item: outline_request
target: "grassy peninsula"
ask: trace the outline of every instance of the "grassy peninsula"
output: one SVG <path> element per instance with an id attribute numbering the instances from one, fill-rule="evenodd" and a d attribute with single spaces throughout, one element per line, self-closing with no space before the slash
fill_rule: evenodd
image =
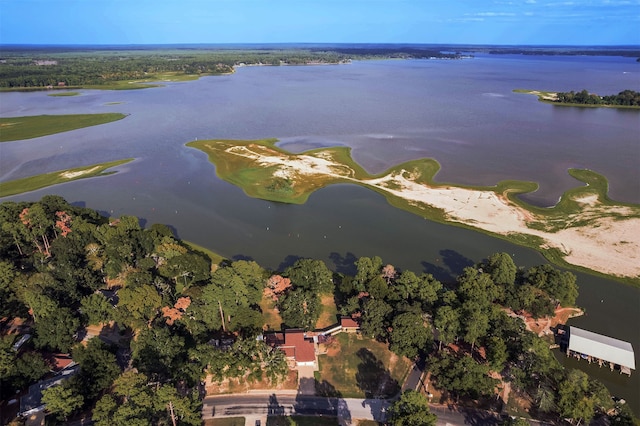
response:
<path id="1" fill-rule="evenodd" d="M 5 142 L 28 139 L 69 131 L 73 130 L 107 123 L 123 119 L 128 115 L 120 113 L 104 113 L 100 114 L 87 114 L 53 115 L 25 116 L 0 118 L 0 142 Z"/>
<path id="2" fill-rule="evenodd" d="M 216 166 L 216 173 L 222 179 L 242 188 L 248 196 L 279 202 L 301 204 L 316 190 L 337 183 L 350 183 L 360 185 L 384 195 L 390 204 L 434 221 L 451 224 L 485 232 L 512 242 L 539 250 L 554 263 L 612 276 L 635 285 L 640 285 L 640 242 L 631 236 L 640 228 L 640 206 L 612 201 L 607 194 L 608 184 L 606 178 L 592 171 L 571 169 L 569 174 L 586 185 L 567 190 L 557 205 L 551 208 L 539 208 L 523 202 L 517 195 L 535 190 L 538 186 L 535 182 L 503 181 L 491 187 L 458 185 L 436 182 L 434 177 L 440 167 L 436 160 L 430 159 L 413 160 L 393 167 L 381 174 L 371 175 L 352 159 L 349 148 L 341 147 L 317 149 L 295 154 L 275 146 L 275 139 L 249 141 L 227 140 L 214 140 L 190 142 L 188 146 L 204 151 Z"/>
<path id="3" fill-rule="evenodd" d="M 80 95 L 80 93 L 79 92 L 71 91 L 61 91 L 63 92 L 58 92 L 49 94 L 48 96 L 55 97 L 71 97 Z"/>
<path id="4" fill-rule="evenodd" d="M 120 160 L 52 172 L 15 180 L 4 182 L 0 182 L 0 197 L 4 197 L 36 190 L 50 186 L 85 178 L 108 175 L 116 172 L 106 172 L 107 169 L 133 161 L 133 158 Z"/>

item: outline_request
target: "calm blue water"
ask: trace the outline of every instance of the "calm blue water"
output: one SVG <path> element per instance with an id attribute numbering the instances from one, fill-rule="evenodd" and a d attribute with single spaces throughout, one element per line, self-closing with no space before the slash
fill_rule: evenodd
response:
<path id="1" fill-rule="evenodd" d="M 183 145 L 191 139 L 278 137 L 284 147 L 296 151 L 323 146 L 345 145 L 353 148 L 353 157 L 371 172 L 379 172 L 402 161 L 431 156 L 443 164 L 437 180 L 456 183 L 492 185 L 505 178 L 539 181 L 540 190 L 524 198 L 538 205 L 553 205 L 564 190 L 579 184 L 566 173 L 568 167 L 586 167 L 608 176 L 611 198 L 640 204 L 640 113 L 633 111 L 555 107 L 538 102 L 534 96 L 511 93 L 516 88 L 562 91 L 587 89 L 600 94 L 612 94 L 629 88 L 640 92 L 640 65 L 633 58 L 506 56 L 479 55 L 475 59 L 455 61 L 424 60 L 355 62 L 349 65 L 305 67 L 250 67 L 238 69 L 235 75 L 203 78 L 195 82 L 167 84 L 164 88 L 130 91 L 81 91 L 81 97 L 50 97 L 45 93 L 0 93 L 0 116 L 123 111 L 131 116 L 110 124 L 30 140 L 0 144 L 0 181 L 83 165 L 130 157 L 137 160 L 119 168 L 119 173 L 108 177 L 83 180 L 2 200 L 39 200 L 44 194 L 56 193 L 71 201 L 114 215 L 137 215 L 149 223 L 171 224 L 179 235 L 229 257 L 251 257 L 266 267 L 277 268 L 298 256 L 324 259 L 332 267 L 342 271 L 353 257 L 378 255 L 398 267 L 430 272 L 446 281 L 463 267 L 496 251 L 509 251 L 520 265 L 527 266 L 544 262 L 538 253 L 467 230 L 436 224 L 389 206 L 380 195 L 355 186 L 340 185 L 316 192 L 304 206 L 283 205 L 247 198 L 241 190 L 216 178 L 213 167 L 204 154 Z M 580 274 L 581 297 L 578 301 L 589 313 L 575 323 L 629 342 L 640 352 L 639 312 L 640 292 L 614 282 Z M 623 396 L 640 412 L 640 375 L 637 371 L 630 380 L 594 372 L 616 395 Z"/>

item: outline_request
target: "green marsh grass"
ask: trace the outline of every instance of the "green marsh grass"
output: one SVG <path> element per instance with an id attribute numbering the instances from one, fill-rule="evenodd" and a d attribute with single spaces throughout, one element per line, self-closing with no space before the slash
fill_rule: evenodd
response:
<path id="1" fill-rule="evenodd" d="M 54 93 L 48 94 L 48 96 L 53 97 L 69 97 L 81 95 L 80 94 L 79 92 L 70 92 L 66 91 L 64 92 Z"/>
<path id="2" fill-rule="evenodd" d="M 107 123 L 123 119 L 128 115 L 120 113 L 103 113 L 100 114 L 49 115 L 10 117 L 0 118 L 0 142 L 5 142 L 30 139 L 44 136 L 73 130 Z"/>
<path id="3" fill-rule="evenodd" d="M 32 191 L 55 185 L 82 179 L 99 176 L 105 176 L 116 172 L 106 172 L 107 169 L 133 161 L 133 158 L 114 161 L 52 172 L 10 181 L 0 182 L 0 198 Z"/>

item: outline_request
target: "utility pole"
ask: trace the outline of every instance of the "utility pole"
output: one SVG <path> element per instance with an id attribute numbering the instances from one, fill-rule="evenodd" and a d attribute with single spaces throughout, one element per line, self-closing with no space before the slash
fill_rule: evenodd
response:
<path id="1" fill-rule="evenodd" d="M 224 319 L 224 316 L 220 300 L 218 300 L 219 309 L 221 317 L 223 331 L 227 332 L 226 331 L 225 323 Z"/>
<path id="2" fill-rule="evenodd" d="M 169 404 L 170 413 L 172 421 L 173 426 L 176 426 L 176 421 L 173 409 L 173 406 L 171 401 L 169 401 L 168 406 Z"/>

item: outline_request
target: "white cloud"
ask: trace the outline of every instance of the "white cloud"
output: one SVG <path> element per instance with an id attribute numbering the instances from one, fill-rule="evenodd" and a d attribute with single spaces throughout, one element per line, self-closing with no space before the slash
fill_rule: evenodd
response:
<path id="1" fill-rule="evenodd" d="M 490 17 L 505 17 L 505 16 L 509 17 L 516 16 L 516 14 L 514 13 L 502 12 L 477 12 L 479 13 L 471 14 L 465 14 L 465 16 L 469 16 Z"/>

